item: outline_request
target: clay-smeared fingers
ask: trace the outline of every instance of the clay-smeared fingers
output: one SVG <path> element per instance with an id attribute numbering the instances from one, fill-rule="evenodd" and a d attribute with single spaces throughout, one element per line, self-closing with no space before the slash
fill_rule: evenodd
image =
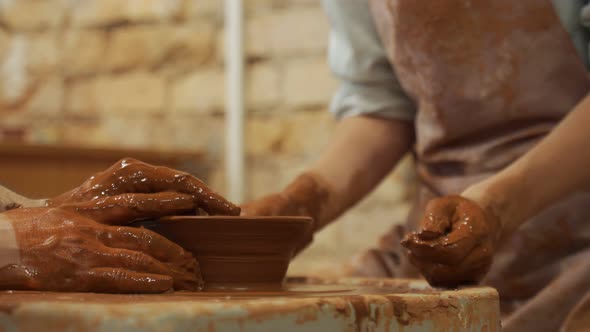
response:
<path id="1" fill-rule="evenodd" d="M 426 209 L 426 214 L 421 223 L 418 231 L 409 234 L 402 240 L 402 245 L 412 252 L 415 257 L 442 264 L 457 264 L 470 254 L 474 248 L 491 235 L 492 231 L 487 224 L 486 217 L 483 211 L 474 203 L 459 196 L 446 196 L 429 202 Z"/>
<path id="2" fill-rule="evenodd" d="M 494 216 L 486 212 L 474 202 L 459 196 L 447 196 L 428 202 L 425 218 L 421 222 L 419 230 L 407 235 L 401 243 L 407 249 L 408 257 L 412 263 L 420 270 L 425 278 L 434 286 L 454 287 L 461 284 L 478 282 L 485 274 L 491 264 L 499 230 L 499 222 Z"/>
<path id="3" fill-rule="evenodd" d="M 471 252 L 461 264 L 461 269 L 463 274 L 471 276 L 472 281 L 479 282 L 483 278 L 490 268 L 493 261 L 493 250 L 489 244 L 490 243 L 483 243 L 477 247 Z"/>
<path id="4" fill-rule="evenodd" d="M 408 257 L 411 263 L 417 267 L 430 285 L 437 287 L 455 288 L 455 287 L 466 284 L 475 284 L 481 281 L 491 266 L 492 261 L 492 257 L 487 250 L 484 244 L 474 249 L 463 261 L 458 264 L 442 264 L 435 262 L 425 260 L 417 257 L 412 252 L 408 252 Z"/>
<path id="5" fill-rule="evenodd" d="M 129 193 L 140 193 L 149 194 L 165 192 L 176 192 L 191 195 L 194 199 L 196 205 L 212 215 L 239 215 L 241 209 L 212 190 L 200 180 L 190 174 L 163 167 L 150 165 L 134 159 L 128 158 L 121 160 L 103 172 L 97 173 L 77 188 L 47 201 L 47 206 L 59 206 L 70 203 L 76 203 Z"/>
<path id="6" fill-rule="evenodd" d="M 477 244 L 477 239 L 472 237 L 464 237 L 454 242 L 449 240 L 448 236 L 444 236 L 435 240 L 426 241 L 421 239 L 418 233 L 411 233 L 402 240 L 401 244 L 416 257 L 422 259 L 435 263 L 446 264 L 457 264 L 465 258 Z"/>
<path id="7" fill-rule="evenodd" d="M 166 274 L 172 276 L 174 281 L 174 288 L 178 290 L 186 290 L 193 291 L 202 289 L 203 285 L 198 263 L 192 255 L 176 244 L 160 235 L 144 228 L 121 227 L 113 227 L 99 235 L 99 240 L 105 245 L 112 248 L 122 248 L 135 251 L 141 251 L 150 256 L 165 264 L 168 270 Z"/>
<path id="8" fill-rule="evenodd" d="M 181 247 L 175 243 L 152 231 L 144 228 L 140 228 L 116 226 L 111 226 L 104 232 L 99 235 L 98 239 L 105 245 L 112 248 L 119 248 L 138 251 L 141 251 L 162 262 L 169 262 L 178 260 L 181 258 L 195 260 L 192 256 Z"/>
<path id="9" fill-rule="evenodd" d="M 205 183 L 193 176 L 187 173 L 174 170 L 170 168 L 161 166 L 155 166 L 130 158 L 125 158 L 106 171 L 112 173 L 110 179 L 121 179 L 126 183 L 117 185 L 119 191 L 128 192 L 136 192 L 149 193 L 171 191 L 193 195 L 201 208 L 210 214 L 215 215 L 239 215 L 240 209 L 236 206 L 209 188 Z"/>
<path id="10" fill-rule="evenodd" d="M 202 290 L 204 286 L 204 282 L 202 280 L 199 275 L 193 273 L 189 273 L 185 271 L 176 271 L 173 274 L 173 285 L 175 290 L 192 291 L 198 291 Z"/>
<path id="11" fill-rule="evenodd" d="M 95 256 L 92 267 L 101 267 L 108 266 L 117 268 L 121 268 L 142 273 L 149 273 L 165 275 L 169 275 L 170 270 L 165 264 L 142 252 L 138 251 L 116 248 L 102 247 L 100 250 L 101 258 L 96 258 Z"/>
<path id="12" fill-rule="evenodd" d="M 151 192 L 174 191 L 191 195 L 195 197 L 199 206 L 208 213 L 212 215 L 240 215 L 240 208 L 227 200 L 209 188 L 205 183 L 193 176 L 187 173 L 181 172 L 165 167 L 152 166 L 138 161 L 135 165 L 136 171 L 143 176 L 142 180 L 144 185 L 148 186 Z"/>
<path id="13" fill-rule="evenodd" d="M 173 279 L 169 276 L 150 273 L 142 273 L 124 269 L 115 268 L 101 267 L 78 273 L 79 283 L 79 287 L 78 291 L 82 291 L 106 293 L 162 293 L 173 289 Z"/>
<path id="14" fill-rule="evenodd" d="M 289 206 L 289 202 L 280 194 L 271 194 L 256 200 L 249 202 L 245 204 L 241 205 L 241 216 L 269 216 L 290 215 L 294 215 L 296 214 L 293 208 Z"/>
<path id="15" fill-rule="evenodd" d="M 456 217 L 455 212 L 458 202 L 455 196 L 451 196 L 446 199 L 434 199 L 427 203 L 425 215 L 420 224 L 420 231 L 418 235 L 422 240 L 431 240 L 444 235 L 451 230 Z"/>
<path id="16" fill-rule="evenodd" d="M 103 224 L 114 225 L 128 224 L 133 221 L 138 219 L 157 218 L 169 215 L 174 215 L 183 214 L 196 211 L 197 207 L 194 197 L 190 195 L 171 192 L 164 192 L 155 194 L 129 193 L 121 194 L 114 196 L 109 196 L 89 201 L 63 205 L 62 208 L 70 210 Z"/>

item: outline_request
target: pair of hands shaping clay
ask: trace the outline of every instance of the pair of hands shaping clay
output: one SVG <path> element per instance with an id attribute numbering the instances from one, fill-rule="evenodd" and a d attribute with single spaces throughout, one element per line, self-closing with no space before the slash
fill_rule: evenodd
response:
<path id="1" fill-rule="evenodd" d="M 154 293 L 172 290 L 199 290 L 203 287 L 198 264 L 194 257 L 179 246 L 159 235 L 143 228 L 124 227 L 134 220 L 189 213 L 202 210 L 211 215 L 239 215 L 240 209 L 211 190 L 202 182 L 193 176 L 164 167 L 157 167 L 131 159 L 124 159 L 103 172 L 98 173 L 73 190 L 47 201 L 46 207 L 24 208 L 14 209 L 1 214 L 2 221 L 12 226 L 20 254 L 13 263 L 0 268 L 0 288 L 18 290 L 73 291 L 131 293 Z"/>

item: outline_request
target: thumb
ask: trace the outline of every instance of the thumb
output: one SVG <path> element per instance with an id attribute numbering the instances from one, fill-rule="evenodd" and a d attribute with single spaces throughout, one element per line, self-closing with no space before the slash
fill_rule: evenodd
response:
<path id="1" fill-rule="evenodd" d="M 287 209 L 288 204 L 282 197 L 280 194 L 272 194 L 257 200 L 249 202 L 240 206 L 241 210 L 241 216 L 270 216 L 285 215 L 289 214 Z"/>
<path id="2" fill-rule="evenodd" d="M 455 195 L 434 199 L 427 204 L 425 214 L 420 224 L 420 229 L 417 235 L 422 240 L 433 240 L 447 234 L 451 231 L 457 207 L 460 201 L 460 197 Z"/>
<path id="3" fill-rule="evenodd" d="M 128 224 L 135 220 L 142 219 L 154 219 L 166 216 L 183 214 L 195 212 L 198 207 L 192 195 L 168 192 L 149 194 L 129 193 L 113 196 L 109 196 L 99 199 L 77 203 L 63 205 L 62 208 L 71 210 L 77 213 L 85 216 L 97 222 L 110 225 L 123 225 Z"/>

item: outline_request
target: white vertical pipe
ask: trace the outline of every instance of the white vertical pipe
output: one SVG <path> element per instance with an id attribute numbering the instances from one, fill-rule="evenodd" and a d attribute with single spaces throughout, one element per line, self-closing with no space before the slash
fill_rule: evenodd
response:
<path id="1" fill-rule="evenodd" d="M 225 160 L 228 198 L 232 201 L 238 203 L 243 202 L 244 196 L 244 85 L 244 58 L 243 35 L 244 18 L 243 13 L 243 0 L 225 0 L 225 77 L 226 99 L 226 155 Z"/>

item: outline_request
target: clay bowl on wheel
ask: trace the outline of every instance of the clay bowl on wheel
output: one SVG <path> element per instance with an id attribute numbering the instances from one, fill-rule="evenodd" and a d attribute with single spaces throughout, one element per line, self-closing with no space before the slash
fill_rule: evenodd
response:
<path id="1" fill-rule="evenodd" d="M 312 219 L 305 217 L 244 217 L 222 216 L 175 216 L 160 219 L 156 221 L 144 221 L 139 224 L 160 234 L 173 241 L 192 253 L 199 262 L 206 289 L 273 289 L 280 288 L 295 250 L 311 232 Z"/>

